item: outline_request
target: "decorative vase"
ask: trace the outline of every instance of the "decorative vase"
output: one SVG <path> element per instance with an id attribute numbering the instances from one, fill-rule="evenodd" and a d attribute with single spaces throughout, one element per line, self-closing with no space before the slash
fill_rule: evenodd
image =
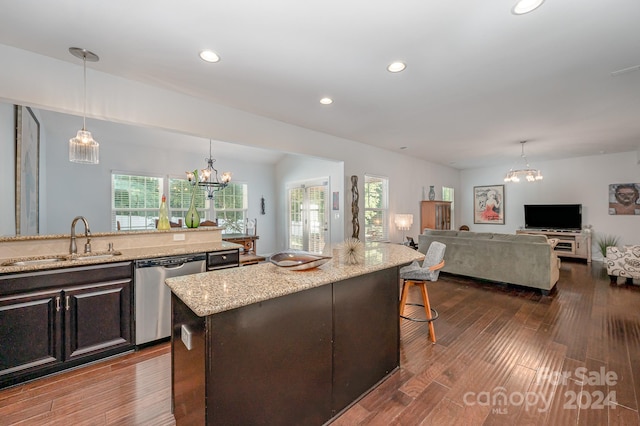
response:
<path id="1" fill-rule="evenodd" d="M 435 194 L 434 187 L 435 186 L 431 185 L 429 190 L 428 199 L 431 201 L 435 200 Z"/>
<path id="2" fill-rule="evenodd" d="M 197 211 L 195 204 L 195 194 L 198 187 L 197 182 L 192 191 L 191 203 L 185 217 L 185 224 L 187 228 L 198 228 L 200 224 L 200 217 Z"/>

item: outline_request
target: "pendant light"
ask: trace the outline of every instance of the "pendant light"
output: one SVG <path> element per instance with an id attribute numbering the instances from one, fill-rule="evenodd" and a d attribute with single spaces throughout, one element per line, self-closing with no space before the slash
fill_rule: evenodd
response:
<path id="1" fill-rule="evenodd" d="M 200 170 L 197 182 L 193 172 L 186 172 L 189 181 L 200 186 L 205 187 L 208 199 L 214 199 L 214 192 L 219 191 L 227 187 L 231 180 L 231 172 L 223 172 L 219 178 L 218 174 L 218 170 L 213 167 L 213 163 L 217 161 L 212 157 L 212 143 L 210 138 L 209 157 L 204 159 L 207 163 L 207 168 Z"/>
<path id="2" fill-rule="evenodd" d="M 86 130 L 86 61 L 96 62 L 100 59 L 97 55 L 85 49 L 74 47 L 70 47 L 69 51 L 72 55 L 83 60 L 84 74 L 84 85 L 83 92 L 84 98 L 83 121 L 83 125 L 82 129 L 78 131 L 76 137 L 69 140 L 69 161 L 77 163 L 88 164 L 99 164 L 99 146 L 98 142 L 94 140 L 90 132 Z"/>
<path id="3" fill-rule="evenodd" d="M 524 146 L 527 141 L 521 141 L 521 157 L 524 163 L 522 168 L 518 169 L 511 168 L 507 173 L 504 179 L 505 182 L 512 182 L 516 183 L 520 182 L 520 177 L 525 178 L 527 182 L 535 182 L 543 179 L 542 173 L 539 169 L 535 169 L 530 166 L 524 151 Z"/>

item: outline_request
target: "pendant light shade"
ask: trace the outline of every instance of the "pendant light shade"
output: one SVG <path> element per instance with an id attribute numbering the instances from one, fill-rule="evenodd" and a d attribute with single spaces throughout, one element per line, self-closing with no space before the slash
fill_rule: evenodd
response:
<path id="1" fill-rule="evenodd" d="M 69 161 L 84 164 L 99 164 L 99 143 L 94 140 L 91 133 L 87 131 L 83 129 L 78 131 L 76 137 L 69 140 Z"/>
<path id="2" fill-rule="evenodd" d="M 78 131 L 76 137 L 69 139 L 69 161 L 84 164 L 99 164 L 99 143 L 94 140 L 90 132 L 86 130 L 86 61 L 97 62 L 100 58 L 93 53 L 84 49 L 72 47 L 68 49 L 72 55 L 83 60 L 84 74 L 84 83 L 83 92 L 84 98 L 83 121 L 83 125 L 82 129 Z"/>

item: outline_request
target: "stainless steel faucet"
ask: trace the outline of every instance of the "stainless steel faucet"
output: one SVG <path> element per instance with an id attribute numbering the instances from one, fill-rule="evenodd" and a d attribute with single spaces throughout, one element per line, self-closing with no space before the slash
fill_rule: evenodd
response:
<path id="1" fill-rule="evenodd" d="M 78 216 L 73 219 L 71 226 L 70 254 L 77 254 L 76 237 L 76 233 L 75 228 L 78 220 L 82 220 L 84 222 L 85 230 L 85 236 L 87 239 L 85 246 L 84 253 L 91 253 L 91 247 L 90 240 L 91 234 L 88 222 L 86 218 L 82 216 Z"/>

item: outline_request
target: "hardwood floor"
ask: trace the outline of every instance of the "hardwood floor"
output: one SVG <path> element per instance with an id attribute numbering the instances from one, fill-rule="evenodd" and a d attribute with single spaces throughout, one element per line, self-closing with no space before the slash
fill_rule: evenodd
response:
<path id="1" fill-rule="evenodd" d="M 547 296 L 533 291 L 482 283 L 442 274 L 439 281 L 428 285 L 431 304 L 441 314 L 435 325 L 437 344 L 428 342 L 428 327 L 423 323 L 401 321 L 401 369 L 335 420 L 333 425 L 548 425 L 640 425 L 638 411 L 640 396 L 640 286 L 611 286 L 601 263 L 594 261 L 593 266 L 564 260 L 556 291 Z M 175 425 L 170 410 L 170 354 L 168 344 L 162 344 L 142 351 L 8 389 L 0 391 L 0 425 L 71 425 Z M 417 291 L 409 295 L 415 302 L 420 298 Z"/>

